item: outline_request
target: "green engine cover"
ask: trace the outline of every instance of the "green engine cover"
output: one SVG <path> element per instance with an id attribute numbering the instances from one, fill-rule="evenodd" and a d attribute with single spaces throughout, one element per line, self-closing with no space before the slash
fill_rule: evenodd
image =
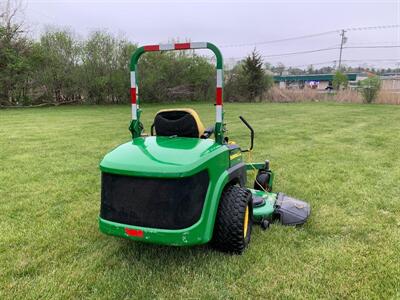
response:
<path id="1" fill-rule="evenodd" d="M 176 137 L 150 136 L 152 137 L 140 137 L 119 146 L 104 157 L 100 164 L 100 169 L 104 172 L 125 175 L 149 177 L 160 177 L 171 178 L 191 176 L 207 168 L 211 172 L 219 171 L 220 173 L 227 169 L 229 164 L 228 146 L 217 144 L 213 139 L 184 138 Z"/>
<path id="2" fill-rule="evenodd" d="M 209 183 L 206 197 L 200 219 L 193 225 L 187 228 L 174 230 L 140 227 L 117 223 L 99 218 L 100 230 L 104 233 L 147 242 L 172 245 L 190 245 L 208 243 L 212 237 L 215 218 L 221 194 L 227 183 L 231 180 L 230 167 L 230 150 L 228 146 L 219 144 L 211 139 L 151 136 L 136 138 L 132 141 L 119 146 L 105 156 L 99 165 L 102 172 L 121 175 L 158 178 L 177 178 L 191 176 L 204 170 L 208 171 Z"/>

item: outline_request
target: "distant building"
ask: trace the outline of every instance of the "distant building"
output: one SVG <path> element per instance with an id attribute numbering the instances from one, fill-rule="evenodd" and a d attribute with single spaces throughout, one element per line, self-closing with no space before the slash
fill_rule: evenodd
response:
<path id="1" fill-rule="evenodd" d="M 298 89 L 309 88 L 322 91 L 331 89 L 333 80 L 334 74 L 307 74 L 303 75 L 288 75 L 274 76 L 273 78 L 276 85 L 283 89 Z M 382 90 L 386 90 L 396 92 L 400 92 L 400 74 L 386 74 L 379 76 L 382 81 Z M 344 75 L 346 75 L 348 79 L 350 88 L 355 90 L 358 81 L 363 80 L 375 74 L 371 73 L 348 73 Z"/>
<path id="2" fill-rule="evenodd" d="M 279 85 L 280 88 L 284 88 L 291 89 L 291 88 L 298 89 L 309 88 L 317 90 L 327 90 L 332 88 L 332 85 L 334 74 L 307 74 L 303 75 L 291 75 L 273 76 L 275 84 Z M 348 73 L 346 75 L 349 82 L 355 82 L 357 79 L 357 73 Z"/>
<path id="3" fill-rule="evenodd" d="M 400 91 L 400 74 L 387 74 L 380 76 L 380 77 L 382 81 L 382 88 L 383 90 L 398 91 L 396 92 Z"/>

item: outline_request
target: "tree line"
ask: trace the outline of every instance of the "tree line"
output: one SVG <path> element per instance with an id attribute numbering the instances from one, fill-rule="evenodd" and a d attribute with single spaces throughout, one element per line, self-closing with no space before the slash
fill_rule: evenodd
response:
<path id="1" fill-rule="evenodd" d="M 137 45 L 123 38 L 117 37 L 104 31 L 94 31 L 84 40 L 77 38 L 73 32 L 65 29 L 48 29 L 37 39 L 29 38 L 25 33 L 21 24 L 13 21 L 15 10 L 0 15 L 0 106 L 23 106 L 72 103 L 95 104 L 129 103 L 130 97 L 129 60 Z M 192 50 L 183 52 L 166 52 L 148 53 L 141 58 L 138 69 L 140 98 L 148 102 L 185 101 L 213 101 L 215 93 L 215 67 L 207 57 L 197 55 Z M 226 74 L 225 101 L 256 101 L 272 84 L 272 77 L 264 73 L 262 58 L 255 51 Z"/>
<path id="2" fill-rule="evenodd" d="M 136 45 L 126 40 L 117 38 L 105 32 L 98 31 L 93 33 L 84 41 L 77 40 L 72 33 L 66 30 L 53 30 L 45 32 L 36 42 L 19 35 L 17 29 L 0 27 L 0 100 L 2 105 L 33 105 L 43 103 L 78 103 L 97 104 L 129 102 L 129 62 L 131 54 L 135 51 Z M 177 99 L 195 100 L 209 98 L 212 92 L 212 82 L 213 66 L 203 58 L 194 54 L 177 55 L 173 53 L 152 53 L 143 57 L 140 63 L 139 74 L 142 79 L 139 86 L 141 96 L 147 100 L 156 101 L 168 101 L 172 98 Z"/>
<path id="3" fill-rule="evenodd" d="M 94 31 L 85 39 L 78 38 L 72 31 L 65 29 L 48 29 L 37 39 L 29 38 L 20 22 L 15 21 L 16 10 L 7 6 L 4 12 L 0 12 L 0 107 L 75 103 L 84 104 L 109 104 L 128 103 L 130 98 L 129 60 L 137 45 L 127 40 L 104 31 Z M 148 53 L 141 58 L 138 68 L 140 98 L 147 102 L 198 101 L 213 101 L 215 96 L 215 67 L 209 58 L 197 55 L 193 50 L 183 52 L 164 52 Z M 285 71 L 289 74 L 304 74 L 333 73 L 333 69 L 329 67 L 315 69 L 311 66 L 306 70 L 287 68 L 279 62 L 276 66 L 264 62 L 261 55 L 254 51 L 225 72 L 224 100 L 230 102 L 262 100 L 273 85 L 273 78 L 271 74 L 281 74 Z M 359 87 L 371 98 L 375 97 L 381 84 L 373 81 Z M 335 89 L 339 90 L 347 87 L 345 75 L 337 71 L 333 84 Z M 345 71 L 354 71 L 349 68 Z"/>

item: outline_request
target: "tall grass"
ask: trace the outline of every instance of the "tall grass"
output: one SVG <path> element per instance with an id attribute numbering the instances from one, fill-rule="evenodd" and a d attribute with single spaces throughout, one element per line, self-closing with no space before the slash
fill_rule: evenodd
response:
<path id="1" fill-rule="evenodd" d="M 285 103 L 297 102 L 324 101 L 332 101 L 342 103 L 363 103 L 362 97 L 357 91 L 348 89 L 346 90 L 330 93 L 324 91 L 320 91 L 307 88 L 303 89 L 281 89 L 277 87 L 273 87 L 264 97 L 268 102 Z M 377 99 L 374 103 L 385 104 L 400 104 L 400 93 L 390 91 L 382 90 L 379 94 Z"/>

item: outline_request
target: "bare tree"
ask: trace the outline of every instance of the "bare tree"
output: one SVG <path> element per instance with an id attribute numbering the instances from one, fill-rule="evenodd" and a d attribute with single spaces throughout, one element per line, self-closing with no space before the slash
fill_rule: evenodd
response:
<path id="1" fill-rule="evenodd" d="M 8 0 L 0 4 L 0 87 L 0 101 L 8 103 L 12 103 L 18 97 L 25 93 L 25 88 L 17 89 L 16 86 L 25 86 L 21 83 L 25 80 L 23 77 L 28 66 L 26 58 L 31 48 L 31 42 L 24 36 L 23 22 L 17 18 L 22 12 L 22 1 L 12 1 Z"/>
<path id="2" fill-rule="evenodd" d="M 14 0 L 15 1 L 8 0 L 0 4 L 0 25 L 8 34 L 11 38 L 13 35 L 21 34 L 24 32 L 23 28 L 23 24 L 22 20 L 17 20 L 18 15 L 22 13 L 23 9 L 23 5 L 22 1 Z"/>

